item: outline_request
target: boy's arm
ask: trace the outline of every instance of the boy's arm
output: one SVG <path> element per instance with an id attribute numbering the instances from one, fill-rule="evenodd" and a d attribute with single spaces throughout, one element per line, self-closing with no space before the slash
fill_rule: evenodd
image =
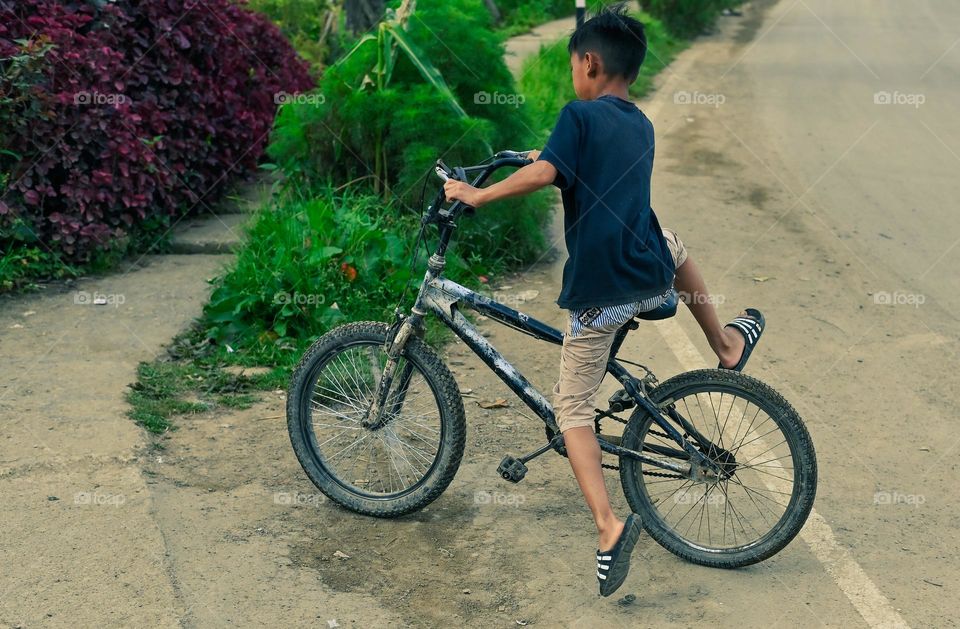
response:
<path id="1" fill-rule="evenodd" d="M 477 207 L 505 198 L 527 194 L 549 185 L 553 183 L 557 175 L 557 169 L 547 161 L 539 160 L 519 169 L 503 180 L 484 188 L 476 188 L 464 182 L 451 179 L 444 183 L 444 190 L 446 198 L 450 200 L 458 200 L 470 206 Z M 531 156 L 535 158 L 539 156 L 539 151 L 531 152 Z"/>

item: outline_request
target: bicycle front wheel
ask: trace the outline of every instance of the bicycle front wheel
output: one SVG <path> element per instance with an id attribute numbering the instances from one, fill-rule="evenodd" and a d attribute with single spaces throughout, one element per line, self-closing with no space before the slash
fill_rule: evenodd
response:
<path id="1" fill-rule="evenodd" d="M 798 414 L 781 395 L 765 384 L 742 373 L 724 370 L 699 370 L 679 375 L 666 381 L 650 392 L 650 399 L 659 406 L 670 405 L 713 445 L 704 452 L 722 471 L 716 478 L 692 479 L 631 459 L 621 457 L 621 483 L 630 507 L 643 518 L 644 527 L 658 543 L 681 558 L 708 567 L 735 568 L 763 561 L 783 549 L 799 532 L 811 510 L 816 492 L 817 468 L 813 443 Z M 644 410 L 636 410 L 624 431 L 623 446 L 650 454 L 677 451 L 677 446 Z"/>
<path id="2" fill-rule="evenodd" d="M 451 373 L 432 349 L 415 336 L 409 339 L 399 360 L 397 371 L 384 405 L 383 420 L 373 425 L 365 421 L 387 361 L 384 345 L 388 329 L 386 324 L 365 322 L 341 326 L 318 339 L 305 354 L 293 374 L 287 401 L 288 430 L 295 453 L 308 476 L 327 497 L 344 507 L 358 513 L 380 517 L 396 517 L 422 508 L 437 498 L 451 482 L 461 461 L 465 443 L 465 418 L 461 394 Z"/>

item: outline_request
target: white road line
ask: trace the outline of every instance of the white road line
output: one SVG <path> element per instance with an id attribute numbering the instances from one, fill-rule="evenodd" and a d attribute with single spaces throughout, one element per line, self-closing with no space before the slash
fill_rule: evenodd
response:
<path id="1" fill-rule="evenodd" d="M 814 508 L 810 514 L 800 536 L 869 626 L 875 628 L 909 628 L 909 626 L 858 564 L 847 549 L 839 545 L 830 526 Z M 713 366 L 695 346 L 687 334 L 674 318 L 655 322 L 657 329 L 685 371 Z"/>

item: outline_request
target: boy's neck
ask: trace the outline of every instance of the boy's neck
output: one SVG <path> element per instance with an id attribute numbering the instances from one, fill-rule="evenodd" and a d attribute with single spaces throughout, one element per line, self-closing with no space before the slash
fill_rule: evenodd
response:
<path id="1" fill-rule="evenodd" d="M 594 99 L 597 99 L 605 95 L 613 95 L 625 100 L 629 100 L 628 90 L 629 86 L 626 82 L 620 81 L 614 81 L 598 87 L 598 89 Z"/>

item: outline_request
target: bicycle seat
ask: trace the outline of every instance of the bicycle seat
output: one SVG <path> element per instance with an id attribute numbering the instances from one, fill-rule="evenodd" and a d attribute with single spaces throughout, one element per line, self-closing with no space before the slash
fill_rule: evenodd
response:
<path id="1" fill-rule="evenodd" d="M 635 318 L 650 321 L 667 319 L 675 315 L 678 307 L 679 299 L 678 295 L 675 289 L 671 288 L 668 292 L 665 301 L 655 309 L 637 314 Z"/>

